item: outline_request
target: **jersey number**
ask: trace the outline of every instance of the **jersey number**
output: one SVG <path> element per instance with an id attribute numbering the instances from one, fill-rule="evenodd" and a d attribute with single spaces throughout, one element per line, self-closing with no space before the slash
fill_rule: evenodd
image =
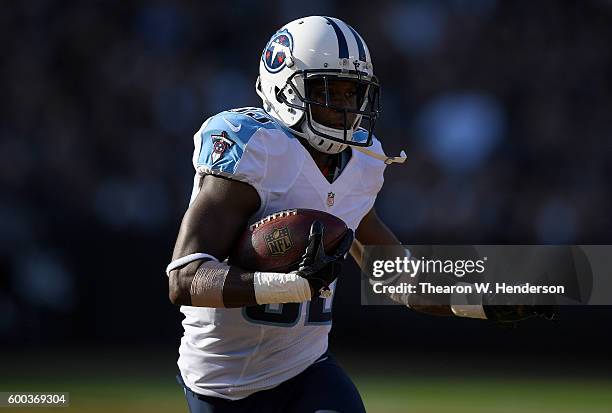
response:
<path id="1" fill-rule="evenodd" d="M 296 325 L 300 318 L 302 306 L 306 307 L 306 318 L 305 325 L 315 325 L 330 324 L 332 319 L 332 314 L 331 310 L 333 298 L 325 299 L 317 297 L 305 303 L 270 304 L 247 307 L 243 308 L 243 314 L 248 321 L 259 324 L 271 325 L 285 327 L 291 327 Z"/>

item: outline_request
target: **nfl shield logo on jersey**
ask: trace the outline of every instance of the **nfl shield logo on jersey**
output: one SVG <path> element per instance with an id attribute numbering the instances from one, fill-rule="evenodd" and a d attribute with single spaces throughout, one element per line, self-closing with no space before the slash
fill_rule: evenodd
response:
<path id="1" fill-rule="evenodd" d="M 332 207 L 334 205 L 334 201 L 335 195 L 333 192 L 329 192 L 327 196 L 327 205 L 328 207 Z"/>
<path id="2" fill-rule="evenodd" d="M 213 142 L 212 162 L 213 164 L 221 157 L 222 157 L 226 150 L 233 145 L 233 141 L 230 140 L 224 132 L 220 135 L 211 135 Z"/>

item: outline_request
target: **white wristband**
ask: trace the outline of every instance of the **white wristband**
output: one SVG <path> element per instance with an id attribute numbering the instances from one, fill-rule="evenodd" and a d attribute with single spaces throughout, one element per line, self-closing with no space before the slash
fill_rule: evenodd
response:
<path id="1" fill-rule="evenodd" d="M 482 319 L 487 319 L 482 303 L 482 296 L 473 297 L 473 294 L 465 294 L 455 293 L 451 295 L 451 300 L 450 307 L 452 312 L 457 316 L 462 317 Z M 467 283 L 459 283 L 456 285 L 472 285 Z"/>
<path id="2" fill-rule="evenodd" d="M 217 258 L 209 254 L 205 253 L 194 253 L 177 259 L 173 261 L 167 266 L 166 271 L 167 276 L 169 276 L 170 272 L 175 269 L 183 266 L 195 261 L 203 259 L 209 259 L 218 262 L 220 261 Z"/>
<path id="3" fill-rule="evenodd" d="M 311 290 L 308 281 L 294 273 L 254 272 L 254 287 L 256 302 L 260 304 L 293 303 L 298 303 L 311 300 Z"/>

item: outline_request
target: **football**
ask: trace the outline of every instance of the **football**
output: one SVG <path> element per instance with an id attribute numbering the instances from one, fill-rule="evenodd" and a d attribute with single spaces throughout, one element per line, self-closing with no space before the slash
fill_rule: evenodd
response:
<path id="1" fill-rule="evenodd" d="M 296 269 L 307 246 L 311 225 L 316 219 L 323 224 L 323 243 L 325 252 L 329 254 L 333 252 L 349 229 L 343 220 L 326 212 L 308 209 L 291 209 L 272 214 L 249 226 L 243 234 L 229 258 L 230 265 L 235 265 L 247 270 L 256 271 L 289 272 Z"/>

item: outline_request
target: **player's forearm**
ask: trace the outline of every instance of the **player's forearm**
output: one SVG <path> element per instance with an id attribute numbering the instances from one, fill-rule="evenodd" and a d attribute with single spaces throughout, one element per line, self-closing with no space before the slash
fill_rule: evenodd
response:
<path id="1" fill-rule="evenodd" d="M 363 260 L 364 246 L 359 241 L 355 240 L 354 240 L 349 252 L 355 261 L 362 271 L 366 270 L 364 264 Z"/>
<path id="2" fill-rule="evenodd" d="M 179 269 L 169 271 L 170 283 L 170 300 L 177 305 L 185 305 L 201 307 L 230 308 L 267 304 L 302 302 L 310 300 L 312 296 L 312 290 L 307 280 L 294 273 L 249 272 L 235 266 L 231 266 L 211 260 L 194 262 Z"/>
<path id="3" fill-rule="evenodd" d="M 402 296 L 395 294 L 389 294 L 390 298 L 395 301 L 408 306 L 412 310 L 430 315 L 441 316 L 450 316 L 454 315 L 449 305 L 442 305 L 434 303 L 426 297 L 413 294 Z M 401 244 L 388 228 L 385 226 L 376 231 L 376 241 L 381 245 L 399 246 Z M 350 251 L 351 255 L 354 259 L 362 271 L 365 270 L 364 253 L 364 246 L 360 241 L 354 241 Z M 392 248 L 390 256 L 394 259 L 397 255 L 397 250 Z"/>
<path id="4" fill-rule="evenodd" d="M 225 264 L 212 261 L 204 261 L 198 260 L 178 269 L 169 272 L 169 283 L 170 299 L 173 304 L 204 307 L 221 308 L 249 306 L 257 304 L 255 297 L 253 278 L 253 273 L 244 271 L 236 267 L 230 267 Z"/>

